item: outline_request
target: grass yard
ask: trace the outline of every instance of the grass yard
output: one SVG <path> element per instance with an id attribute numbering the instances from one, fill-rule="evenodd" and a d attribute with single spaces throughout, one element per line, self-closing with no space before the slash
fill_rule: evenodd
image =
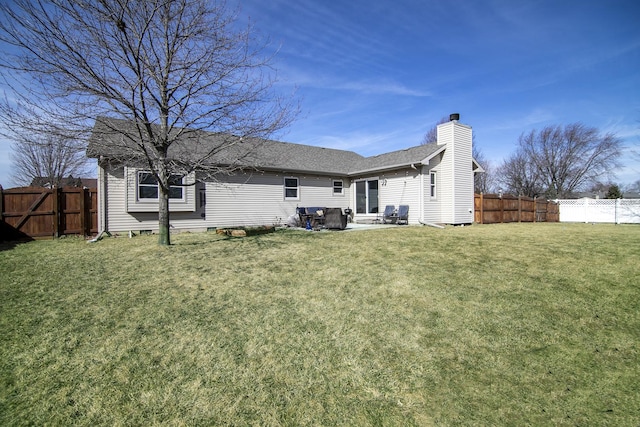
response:
<path id="1" fill-rule="evenodd" d="M 316 232 L 285 231 L 245 238 L 229 238 L 210 233 L 174 235 L 172 247 L 157 247 L 156 237 L 110 238 L 90 245 L 76 238 L 0 246 L 0 425 L 289 425 L 585 425 L 640 426 L 640 226 L 567 224 L 505 224 L 450 228 L 403 227 L 357 232 Z"/>

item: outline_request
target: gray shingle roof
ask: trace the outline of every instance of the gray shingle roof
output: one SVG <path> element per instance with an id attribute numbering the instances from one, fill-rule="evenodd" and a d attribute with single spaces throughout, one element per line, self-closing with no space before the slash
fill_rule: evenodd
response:
<path id="1" fill-rule="evenodd" d="M 352 151 L 333 149 L 307 145 L 252 138 L 241 139 L 211 132 L 196 131 L 191 132 L 178 143 L 173 144 L 170 148 L 168 156 L 200 159 L 213 148 L 223 143 L 233 142 L 233 144 L 214 154 L 206 160 L 210 163 L 225 164 L 233 163 L 239 166 L 260 169 L 345 176 L 407 166 L 417 164 L 442 148 L 435 143 L 408 148 L 370 157 L 364 157 Z M 122 137 L 123 131 L 133 135 L 137 132 L 132 123 L 122 120 L 102 118 L 97 121 L 87 148 L 87 156 L 94 158 L 101 157 L 135 162 L 140 150 L 135 148 L 133 143 Z"/>
<path id="2" fill-rule="evenodd" d="M 381 170 L 399 167 L 405 167 L 414 164 L 419 164 L 424 160 L 442 148 L 435 143 L 421 145 L 391 152 L 375 156 L 367 157 L 350 169 L 350 174 L 377 170 Z"/>

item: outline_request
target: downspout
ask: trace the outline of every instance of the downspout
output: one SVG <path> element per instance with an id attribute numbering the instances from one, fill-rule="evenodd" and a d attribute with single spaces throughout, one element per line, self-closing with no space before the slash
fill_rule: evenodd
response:
<path id="1" fill-rule="evenodd" d="M 444 229 L 445 227 L 441 225 L 433 223 L 423 222 L 421 219 L 419 222 L 421 225 L 428 226 L 440 229 Z"/>
<path id="2" fill-rule="evenodd" d="M 98 234 L 92 239 L 88 240 L 88 243 L 94 243 L 102 239 L 104 233 L 105 234 L 110 235 L 106 230 L 105 224 L 106 220 L 105 200 L 106 188 L 104 173 L 104 168 L 103 170 L 102 163 L 103 158 L 101 155 L 98 160 L 98 179 L 97 183 L 98 199 L 97 205 L 98 215 Z"/>
<path id="3" fill-rule="evenodd" d="M 419 173 L 420 180 L 419 187 L 419 198 L 420 210 L 418 223 L 422 224 L 424 220 L 424 173 L 423 173 L 425 168 L 422 164 Z"/>

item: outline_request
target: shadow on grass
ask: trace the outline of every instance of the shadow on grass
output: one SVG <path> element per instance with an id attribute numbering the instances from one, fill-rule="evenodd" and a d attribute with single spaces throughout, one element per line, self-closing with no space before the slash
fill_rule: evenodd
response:
<path id="1" fill-rule="evenodd" d="M 33 238 L 9 225 L 5 221 L 0 221 L 0 251 L 10 250 L 14 248 L 17 244 L 29 242 L 34 240 Z"/>

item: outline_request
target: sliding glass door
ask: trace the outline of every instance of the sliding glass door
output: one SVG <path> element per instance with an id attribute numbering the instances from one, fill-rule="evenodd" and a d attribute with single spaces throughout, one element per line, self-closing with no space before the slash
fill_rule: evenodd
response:
<path id="1" fill-rule="evenodd" d="M 378 213 L 378 182 L 377 178 L 372 180 L 364 180 L 356 182 L 356 214 L 374 213 Z"/>

